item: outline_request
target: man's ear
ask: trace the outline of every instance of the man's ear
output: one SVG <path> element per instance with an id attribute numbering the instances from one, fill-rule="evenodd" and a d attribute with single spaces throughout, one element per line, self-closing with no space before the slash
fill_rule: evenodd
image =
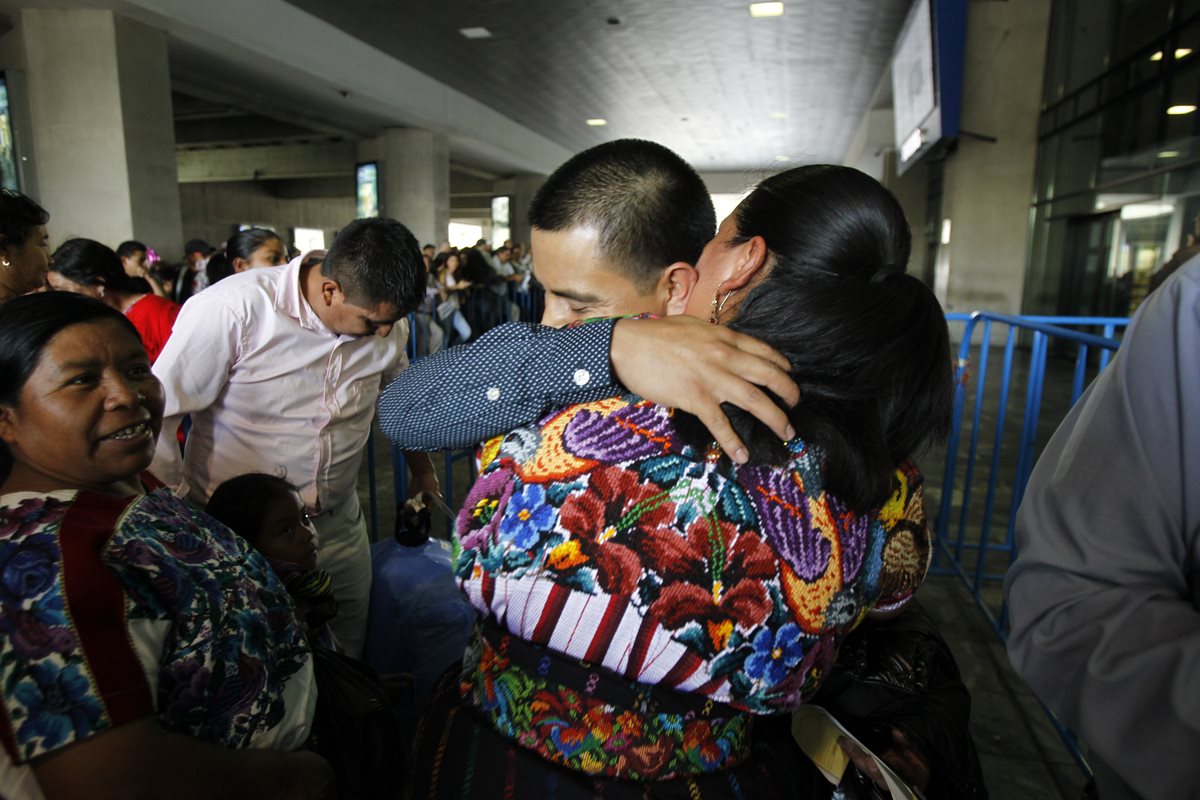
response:
<path id="1" fill-rule="evenodd" d="M 346 302 L 339 282 L 328 278 L 324 278 L 321 283 L 321 295 L 327 308 Z"/>
<path id="2" fill-rule="evenodd" d="M 753 281 L 759 274 L 767 260 L 768 252 L 764 239 L 760 236 L 754 236 L 736 247 L 738 252 L 734 262 L 734 268 L 731 274 L 722 282 L 721 286 L 724 291 L 734 291 L 745 287 Z"/>
<path id="3" fill-rule="evenodd" d="M 675 262 L 666 269 L 660 281 L 658 290 L 665 298 L 665 311 L 668 316 L 679 315 L 686 313 L 688 301 L 698 281 L 698 273 L 695 267 L 685 262 Z"/>

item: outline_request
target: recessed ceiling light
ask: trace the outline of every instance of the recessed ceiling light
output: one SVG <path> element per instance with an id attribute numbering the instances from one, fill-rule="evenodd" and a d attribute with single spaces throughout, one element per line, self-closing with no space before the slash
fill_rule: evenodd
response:
<path id="1" fill-rule="evenodd" d="M 781 16 L 784 12 L 784 3 L 780 2 L 761 2 L 749 4 L 749 8 L 750 16 L 757 18 Z"/>
<path id="2" fill-rule="evenodd" d="M 780 154 L 775 157 L 775 161 L 780 162 L 786 162 L 791 160 L 789 155 Z"/>
<path id="3" fill-rule="evenodd" d="M 492 38 L 493 34 L 486 27 L 471 27 L 458 30 L 461 35 L 468 39 L 483 39 Z"/>
<path id="4" fill-rule="evenodd" d="M 1180 60 L 1187 57 L 1193 52 L 1192 48 L 1177 48 L 1174 53 L 1175 60 Z"/>
<path id="5" fill-rule="evenodd" d="M 1149 58 L 1150 61 L 1155 62 L 1161 61 L 1163 58 L 1163 51 L 1155 51 Z"/>
<path id="6" fill-rule="evenodd" d="M 1165 150 L 1157 153 L 1157 157 L 1164 159 L 1173 158 L 1177 157 L 1181 155 L 1180 151 L 1172 150 Z"/>
<path id="7" fill-rule="evenodd" d="M 1184 104 L 1170 106 L 1167 110 L 1167 115 L 1177 116 L 1190 114 L 1196 111 L 1197 105 Z"/>
<path id="8" fill-rule="evenodd" d="M 788 119 L 788 114 L 784 112 L 775 111 L 768 114 L 768 118 L 772 120 L 784 120 Z"/>
<path id="9" fill-rule="evenodd" d="M 586 120 L 586 124 L 589 126 L 598 127 L 607 125 L 607 120 L 602 118 L 591 118 Z"/>

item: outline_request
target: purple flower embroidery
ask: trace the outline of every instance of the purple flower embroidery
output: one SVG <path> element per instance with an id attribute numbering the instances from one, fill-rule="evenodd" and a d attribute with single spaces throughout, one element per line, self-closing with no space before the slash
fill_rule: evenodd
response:
<path id="1" fill-rule="evenodd" d="M 807 496 L 798 484 L 794 473 L 760 467 L 749 467 L 742 470 L 739 476 L 758 513 L 764 537 L 803 581 L 813 581 L 826 572 L 831 554 L 831 543 L 812 523 Z"/>
<path id="2" fill-rule="evenodd" d="M 658 406 L 638 404 L 626 407 L 607 415 L 588 410 L 581 411 L 568 423 L 563 432 L 563 443 L 568 452 L 578 457 L 610 463 L 616 463 L 663 454 L 669 450 L 671 431 L 667 411 Z"/>
<path id="3" fill-rule="evenodd" d="M 456 526 L 462 548 L 466 550 L 480 550 L 488 540 L 493 539 L 504 509 L 514 490 L 513 470 L 502 468 L 480 477 L 472 487 L 465 499 L 456 521 Z"/>

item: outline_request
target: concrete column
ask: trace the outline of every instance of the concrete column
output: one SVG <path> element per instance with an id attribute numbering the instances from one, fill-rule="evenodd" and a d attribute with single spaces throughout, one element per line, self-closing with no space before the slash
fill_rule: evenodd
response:
<path id="1" fill-rule="evenodd" d="M 25 73 L 32 137 L 23 154 L 35 164 L 36 184 L 25 187 L 51 214 L 50 230 L 55 244 L 72 235 L 93 238 L 114 247 L 125 239 L 138 238 L 170 259 L 182 257 L 183 239 L 175 159 L 166 34 L 102 9 L 49 10 L 35 9 L 16 12 L 13 27 L 0 41 L 0 65 Z"/>
<path id="2" fill-rule="evenodd" d="M 955 152 L 946 158 L 942 218 L 950 220 L 950 242 L 940 246 L 934 286 L 947 311 L 991 310 L 1006 313 L 1020 312 L 1030 229 L 1030 205 L 1034 190 L 1038 118 L 1041 104 L 1050 8 L 1043 0 L 1013 0 L 1003 3 L 972 3 L 968 17 L 961 126 L 964 133 Z M 996 138 L 994 143 L 967 136 L 967 132 Z"/>
<path id="3" fill-rule="evenodd" d="M 361 143 L 358 148 L 360 161 L 378 161 L 382 214 L 399 220 L 411 230 L 421 244 L 442 242 L 447 239 L 450 216 L 449 189 L 449 151 L 447 138 L 443 135 L 421 129 L 391 128 L 375 139 Z"/>

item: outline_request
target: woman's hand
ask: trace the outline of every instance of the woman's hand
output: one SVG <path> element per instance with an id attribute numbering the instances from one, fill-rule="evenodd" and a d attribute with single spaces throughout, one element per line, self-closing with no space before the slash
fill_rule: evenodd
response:
<path id="1" fill-rule="evenodd" d="M 33 759 L 33 772 L 47 800 L 87 797 L 96 800 L 136 800 L 169 797 L 179 800 L 210 800 L 234 789 L 237 795 L 266 800 L 324 800 L 335 796 L 334 775 L 329 763 L 319 755 L 305 751 L 285 752 L 261 749 L 231 749 L 160 728 L 153 717 L 145 717 L 93 735 L 76 743 Z"/>
<path id="2" fill-rule="evenodd" d="M 787 415 L 759 386 L 770 390 L 791 408 L 800 400 L 799 388 L 789 375 L 790 365 L 787 359 L 769 346 L 749 336 L 687 316 L 676 316 L 659 319 L 617 321 L 613 332 L 611 356 L 615 377 L 630 391 L 656 403 L 694 413 L 711 432 L 718 445 L 738 463 L 746 463 L 748 452 L 719 406 L 727 401 L 755 416 L 785 441 L 795 436 Z"/>
<path id="3" fill-rule="evenodd" d="M 909 785 L 924 792 L 928 786 L 930 778 L 930 767 L 919 749 L 909 741 L 901 731 L 892 728 L 892 746 L 879 756 L 892 771 Z M 889 791 L 884 776 L 872 757 L 847 737 L 839 737 L 838 742 L 856 768 L 868 776 L 882 791 Z"/>

